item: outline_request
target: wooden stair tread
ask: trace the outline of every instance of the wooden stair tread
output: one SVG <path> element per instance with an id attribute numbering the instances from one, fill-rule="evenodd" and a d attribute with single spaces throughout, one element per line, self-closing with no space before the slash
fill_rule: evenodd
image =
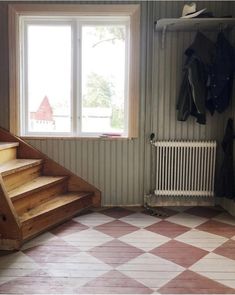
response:
<path id="1" fill-rule="evenodd" d="M 20 217 L 20 221 L 23 223 L 29 220 L 37 217 L 49 212 L 58 208 L 60 208 L 66 205 L 79 200 L 87 196 L 89 196 L 93 194 L 94 193 L 88 192 L 71 192 L 60 195 L 58 195 L 31 210 L 25 213 L 21 216 Z"/>
<path id="2" fill-rule="evenodd" d="M 0 166 L 0 173 L 4 176 L 20 171 L 31 167 L 36 166 L 42 163 L 42 160 L 40 159 L 13 159 L 15 160 L 11 160 L 1 165 Z"/>
<path id="3" fill-rule="evenodd" d="M 52 176 L 41 176 L 36 178 L 31 181 L 24 184 L 8 192 L 9 196 L 12 200 L 13 201 L 18 199 L 21 197 L 37 191 L 43 188 L 44 189 L 49 187 L 54 184 L 64 181 L 64 180 L 68 178 L 65 176 L 58 176 L 60 177 Z"/>
<path id="4" fill-rule="evenodd" d="M 17 142 L 0 142 L 0 150 L 8 149 L 9 148 L 18 147 L 19 145 L 19 143 Z"/>

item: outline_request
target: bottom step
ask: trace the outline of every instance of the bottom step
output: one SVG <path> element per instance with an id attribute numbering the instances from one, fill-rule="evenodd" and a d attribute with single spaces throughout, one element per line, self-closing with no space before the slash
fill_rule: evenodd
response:
<path id="1" fill-rule="evenodd" d="M 48 201 L 23 214 L 20 218 L 22 225 L 23 240 L 27 240 L 44 231 L 64 221 L 69 219 L 75 215 L 81 210 L 86 208 L 92 205 L 92 201 L 93 193 L 85 192 L 72 192 L 54 197 Z"/>

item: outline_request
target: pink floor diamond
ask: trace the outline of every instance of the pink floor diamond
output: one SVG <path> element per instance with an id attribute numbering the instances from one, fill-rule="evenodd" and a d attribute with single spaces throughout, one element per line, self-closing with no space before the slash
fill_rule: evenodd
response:
<path id="1" fill-rule="evenodd" d="M 227 287 L 210 279 L 204 277 L 191 271 L 187 270 L 186 270 L 175 278 L 162 287 L 158 290 L 158 293 L 163 294 L 234 294 L 235 290 Z"/>
<path id="2" fill-rule="evenodd" d="M 213 220 L 210 220 L 198 226 L 197 229 L 208 232 L 214 234 L 229 238 L 235 236 L 235 226 L 221 222 Z"/>
<path id="3" fill-rule="evenodd" d="M 235 240 L 229 240 L 223 244 L 219 247 L 213 251 L 214 253 L 227 257 L 227 258 L 235 260 Z"/>
<path id="4" fill-rule="evenodd" d="M 123 208 L 117 207 L 113 207 L 111 208 L 105 209 L 99 212 L 101 213 L 114 218 L 118 219 L 129 215 L 134 213 L 133 211 Z"/>
<path id="5" fill-rule="evenodd" d="M 186 210 L 185 213 L 187 213 L 201 217 L 210 218 L 212 218 L 221 213 L 221 210 L 217 208 L 213 207 L 193 207 L 191 208 Z"/>
<path id="6" fill-rule="evenodd" d="M 170 241 L 150 251 L 153 254 L 171 261 L 180 265 L 187 268 L 196 262 L 208 253 L 207 251 L 192 246 L 184 243 L 173 240 Z"/>
<path id="7" fill-rule="evenodd" d="M 190 230 L 190 228 L 180 225 L 167 221 L 164 220 L 159 222 L 145 228 L 147 230 L 166 236 L 170 238 L 174 238 L 181 234 L 182 234 Z"/>
<path id="8" fill-rule="evenodd" d="M 75 221 L 71 220 L 59 226 L 54 229 L 53 229 L 49 231 L 55 235 L 60 236 L 64 236 L 78 232 L 89 228 L 89 227 L 85 225 Z"/>
<path id="9" fill-rule="evenodd" d="M 120 237 L 126 234 L 130 233 L 139 229 L 139 228 L 126 223 L 119 220 L 117 220 L 95 227 L 95 229 L 113 237 L 116 238 Z"/>
<path id="10" fill-rule="evenodd" d="M 118 240 L 113 240 L 111 241 L 106 243 L 100 246 L 98 246 L 90 250 L 89 253 L 95 257 L 108 264 L 114 267 L 116 267 L 134 258 L 145 252 L 140 249 L 127 244 Z"/>
<path id="11" fill-rule="evenodd" d="M 153 291 L 147 287 L 133 279 L 132 279 L 121 273 L 115 270 L 113 270 L 89 282 L 83 287 L 79 289 L 79 293 L 78 294 L 110 294 L 149 294 L 153 293 Z"/>
<path id="12" fill-rule="evenodd" d="M 186 210 L 185 213 L 187 213 L 198 216 L 208 218 L 212 218 L 221 213 L 222 211 L 223 213 L 222 209 L 213 207 L 193 207 Z"/>

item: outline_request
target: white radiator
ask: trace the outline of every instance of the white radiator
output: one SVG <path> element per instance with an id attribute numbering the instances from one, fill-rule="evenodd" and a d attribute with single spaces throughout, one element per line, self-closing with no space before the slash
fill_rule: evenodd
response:
<path id="1" fill-rule="evenodd" d="M 216 141 L 161 141 L 154 143 L 156 147 L 156 184 L 155 195 L 160 196 L 179 196 L 210 197 L 214 196 L 215 161 L 216 159 Z"/>

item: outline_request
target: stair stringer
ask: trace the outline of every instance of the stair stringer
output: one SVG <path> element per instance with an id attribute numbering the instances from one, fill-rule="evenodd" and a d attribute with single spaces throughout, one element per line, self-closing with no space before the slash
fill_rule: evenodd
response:
<path id="1" fill-rule="evenodd" d="M 5 188 L 4 183 L 2 179 L 2 176 L 0 174 L 0 249 L 3 250 L 8 250 L 19 249 L 22 243 L 22 237 L 21 224 L 19 220 L 18 216 L 12 203 Z"/>
<path id="2" fill-rule="evenodd" d="M 92 200 L 93 206 L 99 207 L 101 203 L 101 191 L 94 186 L 90 184 L 79 176 L 78 176 L 48 157 L 44 154 L 27 143 L 19 137 L 14 135 L 2 128 L 0 128 L 0 140 L 8 142 L 20 142 L 17 151 L 17 158 L 26 159 L 43 159 L 43 175 L 47 176 L 51 175 L 52 176 L 69 176 L 68 183 L 68 191 L 72 191 L 74 192 L 78 191 L 89 192 L 93 192 L 94 196 Z"/>

